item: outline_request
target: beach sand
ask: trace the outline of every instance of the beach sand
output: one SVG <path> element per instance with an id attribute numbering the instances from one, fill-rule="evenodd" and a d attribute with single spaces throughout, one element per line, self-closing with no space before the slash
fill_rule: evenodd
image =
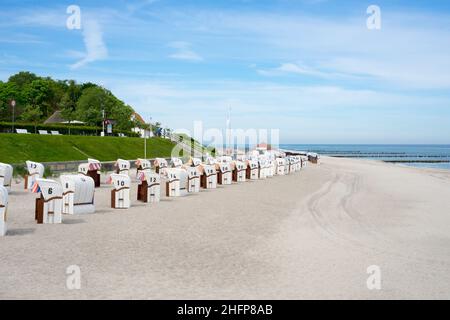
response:
<path id="1" fill-rule="evenodd" d="M 23 190 L 21 185 L 15 185 L 11 193 L 8 217 L 9 235 L 0 239 L 0 299 L 48 299 L 112 299 L 355 299 L 450 298 L 450 171 L 410 168 L 374 161 L 322 157 L 321 165 L 310 165 L 301 172 L 260 181 L 237 184 L 174 199 L 165 199 L 155 206 L 136 202 L 136 184 L 132 190 L 132 208 L 128 210 L 110 210 L 110 185 L 96 190 L 96 213 L 88 216 L 64 216 L 62 225 L 37 225 L 34 221 L 34 195 Z M 81 269 L 81 290 L 66 289 L 66 267 L 77 264 Z M 368 290 L 366 283 L 370 265 L 379 265 L 381 272 L 381 290 Z"/>

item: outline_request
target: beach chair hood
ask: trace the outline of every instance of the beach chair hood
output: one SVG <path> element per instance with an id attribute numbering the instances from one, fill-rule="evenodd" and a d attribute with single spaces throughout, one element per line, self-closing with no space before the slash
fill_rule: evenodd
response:
<path id="1" fill-rule="evenodd" d="M 26 161 L 27 169 L 30 175 L 38 175 L 39 177 L 43 177 L 44 173 L 44 169 L 45 171 L 43 164 L 31 161 Z"/>

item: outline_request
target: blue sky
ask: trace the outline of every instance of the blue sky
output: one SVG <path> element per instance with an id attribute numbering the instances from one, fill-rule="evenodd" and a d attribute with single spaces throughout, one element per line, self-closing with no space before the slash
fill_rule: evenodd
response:
<path id="1" fill-rule="evenodd" d="M 148 119 L 152 118 L 170 127 L 191 129 L 194 120 L 202 120 L 206 127 L 224 128 L 228 107 L 232 108 L 232 124 L 234 128 L 280 128 L 281 143 L 450 143 L 450 1 L 428 1 L 256 0 L 186 0 L 32 1 L 1 0 L 0 9 L 0 80 L 6 80 L 11 74 L 24 70 L 59 79 L 74 79 L 102 84 Z M 81 8 L 81 30 L 70 30 L 66 27 L 67 7 L 73 4 Z M 369 30 L 366 25 L 367 7 L 374 4 L 381 8 L 381 30 Z"/>

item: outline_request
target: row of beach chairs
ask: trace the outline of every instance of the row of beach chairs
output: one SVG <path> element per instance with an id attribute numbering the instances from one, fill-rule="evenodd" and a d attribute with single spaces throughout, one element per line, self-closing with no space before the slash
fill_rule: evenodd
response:
<path id="1" fill-rule="evenodd" d="M 192 158 L 184 164 L 180 158 L 173 158 L 169 161 L 163 158 L 156 158 L 153 162 L 145 159 L 139 159 L 135 162 L 137 169 L 134 179 L 138 184 L 136 200 L 146 203 L 158 203 L 162 196 L 171 197 L 185 196 L 191 193 L 197 193 L 204 189 L 215 189 L 219 185 L 229 185 L 233 183 L 240 183 L 250 180 L 266 179 L 275 176 L 285 175 L 299 171 L 307 165 L 309 157 L 299 156 L 276 156 L 271 157 L 263 156 L 253 157 L 241 156 L 236 159 L 226 156 L 216 157 L 209 157 L 204 161 L 197 158 Z M 73 215 L 95 213 L 94 190 L 101 185 L 100 177 L 101 163 L 94 159 L 88 159 L 88 162 L 79 165 L 77 174 L 69 174 L 61 175 L 59 181 L 44 178 L 44 165 L 33 161 L 26 162 L 28 172 L 24 181 L 24 188 L 40 195 L 35 199 L 35 219 L 38 224 L 46 224 L 61 223 L 63 214 Z M 132 180 L 130 176 L 131 162 L 126 160 L 118 159 L 115 164 L 115 171 L 108 176 L 107 183 L 111 185 L 111 209 L 127 209 L 131 207 L 130 191 Z M 13 168 L 7 164 L 0 163 L 0 236 L 6 235 L 8 198 L 8 191 L 11 187 Z"/>

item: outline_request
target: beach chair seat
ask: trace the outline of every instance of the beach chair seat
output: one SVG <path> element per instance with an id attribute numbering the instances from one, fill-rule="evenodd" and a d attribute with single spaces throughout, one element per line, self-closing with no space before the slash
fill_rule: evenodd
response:
<path id="1" fill-rule="evenodd" d="M 161 183 L 160 178 L 160 174 L 154 172 L 149 169 L 145 169 L 140 171 L 138 179 L 139 184 L 138 185 L 138 189 L 137 200 L 147 203 L 155 203 L 160 201 L 161 192 L 160 183 Z"/>
<path id="2" fill-rule="evenodd" d="M 180 179 L 182 171 L 181 169 L 175 168 L 167 168 L 165 172 L 165 184 L 166 196 L 169 197 L 179 197 L 180 195 L 180 188 L 181 184 Z M 185 180 L 186 180 L 187 183 L 187 177 Z"/>
<path id="3" fill-rule="evenodd" d="M 94 181 L 94 184 L 96 188 L 100 187 L 101 183 L 101 177 L 100 173 L 101 165 L 100 161 L 93 159 L 88 158 L 88 163 L 84 163 L 79 165 L 78 168 L 78 173 L 87 176 L 91 177 Z"/>
<path id="4" fill-rule="evenodd" d="M 26 161 L 26 163 L 28 174 L 25 176 L 24 185 L 25 190 L 30 190 L 35 182 L 37 178 L 43 178 L 45 169 L 43 164 L 31 161 Z"/>
<path id="5" fill-rule="evenodd" d="M 200 182 L 201 188 L 208 189 L 213 189 L 217 188 L 217 175 L 215 167 L 215 165 L 202 165 L 201 168 L 202 175 L 201 176 L 201 184 Z"/>
<path id="6" fill-rule="evenodd" d="M 171 160 L 171 166 L 174 168 L 180 168 L 184 165 L 183 164 L 182 160 L 176 157 L 172 157 Z"/>
<path id="7" fill-rule="evenodd" d="M 13 174 L 13 168 L 11 165 L 3 163 L 0 163 L 0 186 L 2 186 L 8 189 L 8 191 L 11 187 L 12 180 Z"/>
<path id="8" fill-rule="evenodd" d="M 249 180 L 257 180 L 259 177 L 259 165 L 258 161 L 252 160 L 247 160 L 246 175 L 246 179 Z"/>
<path id="9" fill-rule="evenodd" d="M 7 232 L 7 221 L 8 201 L 8 191 L 5 187 L 0 185 L 0 236 L 5 236 Z"/>
<path id="10" fill-rule="evenodd" d="M 285 159 L 283 158 L 276 158 L 276 174 L 279 175 L 285 175 Z"/>
<path id="11" fill-rule="evenodd" d="M 127 175 L 129 174 L 130 166 L 130 162 L 126 160 L 120 159 L 118 159 L 115 164 L 115 168 L 116 168 L 115 172 L 118 174 L 123 174 Z"/>
<path id="12" fill-rule="evenodd" d="M 187 192 L 190 193 L 198 193 L 200 190 L 200 174 L 199 170 L 195 167 L 188 167 L 186 168 L 188 176 L 187 185 Z"/>
<path id="13" fill-rule="evenodd" d="M 166 159 L 164 158 L 156 158 L 154 162 L 154 166 L 156 173 L 165 174 L 165 170 L 168 168 L 168 164 Z"/>
<path id="14" fill-rule="evenodd" d="M 62 222 L 63 194 L 63 190 L 61 184 L 54 180 L 37 178 L 34 184 L 33 188 L 33 192 L 40 193 L 40 197 L 36 199 L 35 218 L 38 224 L 58 224 Z"/>
<path id="15" fill-rule="evenodd" d="M 232 182 L 232 175 L 231 164 L 227 162 L 216 163 L 217 181 L 217 183 L 221 185 L 230 185 Z"/>
<path id="16" fill-rule="evenodd" d="M 95 185 L 94 181 L 91 177 L 82 175 L 62 175 L 60 178 L 63 190 L 63 213 L 66 214 L 76 215 L 77 214 L 89 214 L 95 212 L 94 197 L 95 189 Z"/>
<path id="17" fill-rule="evenodd" d="M 110 179 L 112 186 L 113 184 L 113 188 L 111 191 L 111 208 L 116 209 L 126 209 L 130 208 L 130 192 L 131 180 L 129 176 L 124 174 L 111 174 Z"/>
<path id="18" fill-rule="evenodd" d="M 232 165 L 232 180 L 235 182 L 245 182 L 246 180 L 246 163 L 241 161 L 234 161 Z"/>

